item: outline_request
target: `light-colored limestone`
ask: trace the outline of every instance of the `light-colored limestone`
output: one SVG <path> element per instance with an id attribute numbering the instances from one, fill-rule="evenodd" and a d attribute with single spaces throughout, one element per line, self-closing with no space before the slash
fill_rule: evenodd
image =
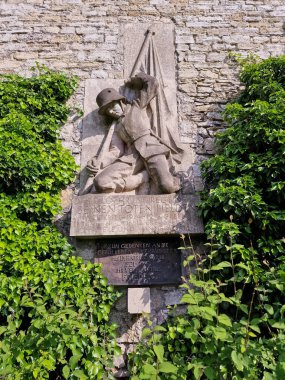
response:
<path id="1" fill-rule="evenodd" d="M 203 234 L 203 225 L 197 211 L 197 206 L 199 199 L 197 195 L 190 194 L 184 195 L 169 194 L 165 195 L 122 195 L 89 194 L 81 196 L 74 197 L 72 204 L 71 226 L 70 235 L 76 237 L 97 237 L 151 235 L 159 235 L 196 234 Z"/>
<path id="2" fill-rule="evenodd" d="M 135 314 L 150 313 L 151 311 L 150 289 L 151 288 L 129 288 L 128 291 L 128 312 L 131 314 Z"/>

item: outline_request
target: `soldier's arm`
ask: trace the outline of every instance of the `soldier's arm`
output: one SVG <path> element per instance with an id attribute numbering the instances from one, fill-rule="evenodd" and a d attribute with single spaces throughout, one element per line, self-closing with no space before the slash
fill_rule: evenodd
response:
<path id="1" fill-rule="evenodd" d="M 139 96 L 136 100 L 137 105 L 141 108 L 145 108 L 156 95 L 157 95 L 159 86 L 158 80 L 154 77 L 142 72 L 140 72 L 125 83 L 125 86 L 136 90 L 139 91 Z"/>
<path id="2" fill-rule="evenodd" d="M 125 144 L 119 136 L 116 131 L 115 131 L 112 137 L 109 150 L 105 155 L 102 160 L 101 168 L 104 168 L 108 166 L 114 162 L 120 157 L 123 156 L 125 148 Z"/>

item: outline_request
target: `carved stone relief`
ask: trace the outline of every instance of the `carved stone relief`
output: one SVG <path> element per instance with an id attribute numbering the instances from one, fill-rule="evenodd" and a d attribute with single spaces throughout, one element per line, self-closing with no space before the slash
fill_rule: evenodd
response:
<path id="1" fill-rule="evenodd" d="M 151 27 L 145 24 L 124 25 L 123 39 L 124 43 L 124 79 L 90 79 L 86 81 L 83 128 L 80 182 L 80 195 L 73 200 L 71 224 L 71 235 L 83 238 L 120 236 L 198 234 L 203 233 L 203 226 L 197 212 L 199 197 L 193 190 L 191 179 L 193 158 L 190 146 L 180 143 L 178 127 L 173 29 L 171 24 L 157 24 Z"/>
<path id="2" fill-rule="evenodd" d="M 181 165 L 184 150 L 179 142 L 177 127 L 176 95 L 174 71 L 174 56 L 170 62 L 161 62 L 160 56 L 164 56 L 160 46 L 161 41 L 165 39 L 166 32 L 173 42 L 172 30 L 160 25 L 156 25 L 146 29 L 145 33 L 140 29 L 140 38 L 144 37 L 136 57 L 130 56 L 134 61 L 131 71 L 128 64 L 125 71 L 129 75 L 122 86 L 108 86 L 95 93 L 93 84 L 92 104 L 94 108 L 90 113 L 94 115 L 93 126 L 93 135 L 98 127 L 103 131 L 104 136 L 99 145 L 89 146 L 87 159 L 83 156 L 83 168 L 80 195 L 91 193 L 100 193 L 159 194 L 168 194 L 175 193 L 181 189 L 184 175 Z M 167 63 L 166 76 L 164 72 L 163 63 Z M 87 128 L 92 133 L 89 120 Z M 87 109 L 90 104 L 87 99 Z M 128 25 L 125 29 L 130 32 Z M 129 40 L 125 34 L 125 41 Z M 128 43 L 126 49 L 128 54 Z M 94 128 L 97 121 L 98 126 Z"/>
<path id="3" fill-rule="evenodd" d="M 170 161 L 171 159 L 179 162 L 182 151 L 177 145 L 173 139 L 169 142 L 164 140 L 160 135 L 164 135 L 168 132 L 161 122 L 160 111 L 156 106 L 156 98 L 160 95 L 159 82 L 156 78 L 141 71 L 124 84 L 122 91 L 127 94 L 128 99 L 113 88 L 106 88 L 98 94 L 96 100 L 99 107 L 98 113 L 110 119 L 111 124 L 99 153 L 86 163 L 89 176 L 81 194 L 90 193 L 93 189 L 98 193 L 120 193 L 138 190 L 140 194 L 171 193 L 177 192 L 180 188 L 179 178 L 172 174 L 174 168 Z"/>

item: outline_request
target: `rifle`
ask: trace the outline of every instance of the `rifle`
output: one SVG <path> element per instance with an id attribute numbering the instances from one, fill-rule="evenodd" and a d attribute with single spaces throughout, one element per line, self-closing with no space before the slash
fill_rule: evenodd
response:
<path id="1" fill-rule="evenodd" d="M 82 190 L 79 191 L 79 195 L 84 195 L 90 192 L 93 185 L 94 179 L 98 173 L 102 169 L 102 165 L 105 154 L 108 152 L 116 124 L 116 120 L 114 120 L 111 125 L 102 145 L 100 150 L 93 158 L 96 158 L 96 166 L 94 166 L 94 173 L 90 172 L 89 173 L 88 177 L 84 186 Z"/>

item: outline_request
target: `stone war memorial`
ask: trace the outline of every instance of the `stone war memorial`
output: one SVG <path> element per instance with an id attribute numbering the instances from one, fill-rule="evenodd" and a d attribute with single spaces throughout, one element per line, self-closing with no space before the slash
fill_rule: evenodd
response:
<path id="1" fill-rule="evenodd" d="M 172 24 L 153 23 L 125 24 L 120 37 L 124 47 L 124 79 L 87 79 L 85 89 L 80 180 L 80 189 L 72 202 L 70 235 L 74 238 L 78 253 L 86 259 L 103 265 L 103 271 L 110 284 L 120 286 L 124 294 L 120 301 L 119 310 L 114 311 L 114 320 L 119 323 L 119 342 L 128 347 L 139 340 L 145 321 L 142 313 L 150 313 L 155 323 L 162 323 L 166 317 L 165 311 L 168 304 L 178 304 L 183 292 L 179 288 L 185 271 L 182 264 L 184 255 L 179 248 L 182 243 L 180 236 L 187 235 L 194 239 L 203 234 L 203 225 L 197 210 L 199 197 L 193 186 L 193 154 L 188 144 L 182 143 L 178 127 L 174 43 L 174 29 Z"/>
<path id="2" fill-rule="evenodd" d="M 198 235 L 203 233 L 203 226 L 197 211 L 198 196 L 195 192 L 191 180 L 192 161 L 191 152 L 187 145 L 182 143 L 178 131 L 173 29 L 172 25 L 157 23 L 154 24 L 125 25 L 122 36 L 124 47 L 124 80 L 94 79 L 87 80 L 85 92 L 80 187 L 79 194 L 73 198 L 70 235 L 75 238 L 79 247 L 92 246 L 88 253 L 89 259 L 103 264 L 103 272 L 111 284 L 134 288 L 158 285 L 177 285 L 181 283 L 182 272 L 180 244 L 180 234 Z M 128 292 L 128 311 L 132 314 L 132 302 L 138 303 L 137 294 Z M 151 301 L 145 303 L 142 298 L 141 305 L 137 305 L 135 313 L 142 313 Z"/>

